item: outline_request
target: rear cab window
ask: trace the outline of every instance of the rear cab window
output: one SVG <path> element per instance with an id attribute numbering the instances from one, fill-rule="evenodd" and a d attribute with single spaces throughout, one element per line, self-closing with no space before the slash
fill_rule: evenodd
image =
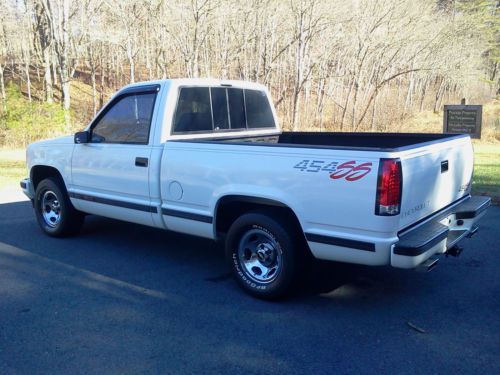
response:
<path id="1" fill-rule="evenodd" d="M 180 87 L 177 105 L 174 116 L 172 134 L 201 133 L 208 133 L 252 129 L 276 128 L 276 125 L 271 106 L 265 91 L 230 87 Z"/>

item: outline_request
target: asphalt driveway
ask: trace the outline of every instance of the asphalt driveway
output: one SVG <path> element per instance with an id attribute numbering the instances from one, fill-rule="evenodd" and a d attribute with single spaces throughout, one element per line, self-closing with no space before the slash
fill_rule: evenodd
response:
<path id="1" fill-rule="evenodd" d="M 43 235 L 36 225 L 30 204 L 26 201 L 0 204 L 0 374 L 146 373 L 151 374 L 182 373 L 398 373 L 437 373 L 500 374 L 500 208 L 492 207 L 484 219 L 479 234 L 466 242 L 466 251 L 458 258 L 443 258 L 435 270 L 427 274 L 393 269 L 317 264 L 296 298 L 280 303 L 263 302 L 245 295 L 230 277 L 220 249 L 210 241 L 92 216 L 88 217 L 81 235 L 70 239 L 53 239 Z"/>

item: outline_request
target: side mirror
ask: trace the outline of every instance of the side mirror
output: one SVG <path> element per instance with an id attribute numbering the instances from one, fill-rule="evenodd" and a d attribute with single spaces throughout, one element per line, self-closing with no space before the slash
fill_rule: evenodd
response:
<path id="1" fill-rule="evenodd" d="M 79 132 L 75 133 L 74 138 L 74 143 L 77 144 L 85 144 L 90 142 L 90 132 L 88 131 L 81 131 L 83 132 Z"/>

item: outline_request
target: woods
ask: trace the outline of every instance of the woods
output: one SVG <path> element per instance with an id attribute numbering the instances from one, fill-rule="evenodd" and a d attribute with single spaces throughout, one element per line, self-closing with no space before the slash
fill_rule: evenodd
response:
<path id="1" fill-rule="evenodd" d="M 0 144 L 9 132 L 8 84 L 18 85 L 28 102 L 58 103 L 64 116 L 61 132 L 83 127 L 116 89 L 130 82 L 177 77 L 209 77 L 258 81 L 268 86 L 272 93 L 283 127 L 294 130 L 397 131 L 404 129 L 405 119 L 420 111 L 440 111 L 445 101 L 456 101 L 462 98 L 483 102 L 499 94 L 499 29 L 497 0 L 454 1 L 450 0 L 357 0 L 353 1 L 303 0 L 274 1 L 270 0 L 171 0 L 80 0 L 5 0 L 0 6 L 0 82 L 3 118 L 0 127 Z M 84 84 L 85 89 L 77 94 L 70 91 L 76 82 Z M 73 103 L 76 94 L 79 100 Z"/>

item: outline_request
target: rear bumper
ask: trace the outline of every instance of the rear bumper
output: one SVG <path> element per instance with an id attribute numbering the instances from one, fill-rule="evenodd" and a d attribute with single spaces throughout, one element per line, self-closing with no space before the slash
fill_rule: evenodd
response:
<path id="1" fill-rule="evenodd" d="M 490 197 L 476 196 L 468 199 L 439 214 L 433 219 L 404 232 L 399 237 L 399 241 L 391 248 L 391 265 L 400 268 L 412 268 L 416 267 L 434 255 L 445 253 L 457 245 L 462 239 L 475 233 L 478 230 L 477 223 L 485 213 L 491 202 Z"/>
<path id="2" fill-rule="evenodd" d="M 26 178 L 21 181 L 20 182 L 20 186 L 23 192 L 30 200 L 34 199 L 34 190 L 33 185 L 30 179 L 28 178 Z"/>

